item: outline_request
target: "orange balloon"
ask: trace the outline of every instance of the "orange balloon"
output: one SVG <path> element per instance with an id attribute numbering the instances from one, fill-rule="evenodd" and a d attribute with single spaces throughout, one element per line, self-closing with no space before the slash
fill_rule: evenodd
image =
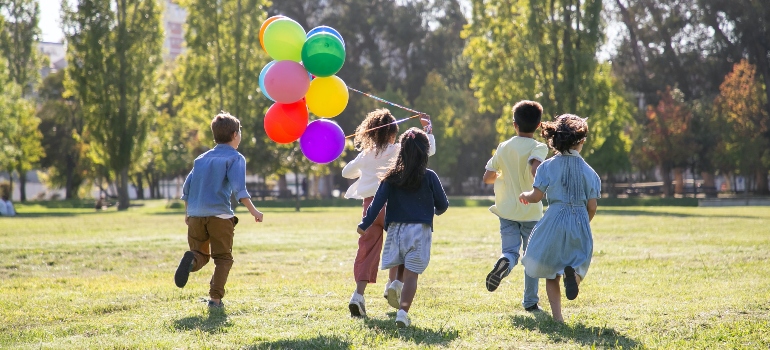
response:
<path id="1" fill-rule="evenodd" d="M 286 18 L 286 16 L 281 15 L 277 15 L 269 18 L 262 24 L 260 29 L 259 36 L 259 40 L 262 48 L 266 51 L 263 41 L 264 32 L 269 24 L 274 21 L 281 18 Z"/>

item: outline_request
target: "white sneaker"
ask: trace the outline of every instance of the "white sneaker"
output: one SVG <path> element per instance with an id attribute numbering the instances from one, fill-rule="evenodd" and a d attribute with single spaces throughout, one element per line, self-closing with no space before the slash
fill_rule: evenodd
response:
<path id="1" fill-rule="evenodd" d="M 350 312 L 352 317 L 366 317 L 365 302 L 363 295 L 357 294 L 359 293 L 354 292 L 350 300 L 349 305 Z"/>
<path id="2" fill-rule="evenodd" d="M 383 293 L 384 298 L 388 299 L 388 290 L 391 284 L 391 282 L 392 281 L 388 280 L 385 285 L 384 294 Z"/>
<path id="3" fill-rule="evenodd" d="M 400 309 L 400 301 L 403 285 L 401 281 L 396 280 L 391 282 L 387 290 L 387 297 L 389 305 L 396 309 Z"/>
<path id="4" fill-rule="evenodd" d="M 400 309 L 397 313 L 395 323 L 398 328 L 402 328 L 409 327 L 411 323 L 407 313 L 406 311 Z"/>

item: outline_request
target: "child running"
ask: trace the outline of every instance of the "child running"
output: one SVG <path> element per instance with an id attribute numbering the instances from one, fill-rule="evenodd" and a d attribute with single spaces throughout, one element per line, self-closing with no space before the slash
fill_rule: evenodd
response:
<path id="1" fill-rule="evenodd" d="M 554 320 L 563 324 L 559 280 L 563 275 L 566 298 L 573 301 L 578 295 L 580 282 L 585 278 L 592 257 L 593 243 L 590 222 L 597 211 L 597 200 L 600 196 L 601 181 L 598 175 L 580 156 L 588 131 L 586 120 L 570 114 L 566 114 L 558 117 L 555 121 L 543 123 L 541 134 L 557 154 L 540 165 L 535 176 L 533 190 L 521 193 L 519 200 L 525 204 L 540 202 L 545 193 L 549 206 L 543 217 L 534 228 L 528 246 L 522 259 L 527 275 L 536 278 L 546 278 L 546 289 Z"/>
<path id="2" fill-rule="evenodd" d="M 400 300 L 400 308 L 397 313 L 395 323 L 400 328 L 407 327 L 411 324 L 408 313 L 416 292 L 418 276 L 424 272 L 429 262 L 432 237 L 434 215 L 440 215 L 446 211 L 449 204 L 440 180 L 434 171 L 427 169 L 429 142 L 427 135 L 417 128 L 410 128 L 400 138 L 401 147 L 395 161 L 384 175 L 372 202 L 357 230 L 360 235 L 369 234 L 364 231 L 371 226 L 387 203 L 384 228 L 388 231 L 383 254 L 382 269 L 397 267 L 403 276 L 403 288 Z"/>
<path id="3" fill-rule="evenodd" d="M 263 222 L 263 214 L 255 208 L 247 191 L 245 182 L 246 164 L 244 156 L 237 151 L 242 138 L 240 121 L 228 113 L 222 112 L 213 118 L 210 126 L 217 145 L 195 159 L 193 166 L 184 183 L 182 199 L 185 203 L 187 232 L 189 251 L 185 252 L 175 273 L 175 284 L 182 289 L 187 283 L 190 272 L 198 271 L 208 263 L 210 258 L 214 260 L 215 267 L 210 283 L 208 307 L 212 309 L 222 309 L 224 305 L 221 300 L 225 294 L 225 286 L 233 261 L 232 251 L 234 234 L 234 228 L 238 222 L 231 205 L 230 199 L 233 192 L 238 200 L 247 207 L 256 223 Z"/>
<path id="4" fill-rule="evenodd" d="M 346 193 L 345 198 L 363 199 L 363 218 L 377 190 L 380 179 L 400 150 L 401 144 L 395 143 L 398 131 L 398 126 L 395 119 L 388 109 L 378 109 L 369 113 L 366 118 L 357 128 L 354 142 L 360 151 L 359 155 L 345 166 L 341 173 L 344 178 L 359 179 L 350 186 Z M 367 284 L 376 282 L 383 242 L 383 232 L 385 217 L 385 208 L 379 213 L 371 226 L 367 229 L 365 234 L 361 234 L 358 241 L 358 249 L 354 264 L 354 278 L 356 282 L 356 290 L 349 301 L 349 308 L 352 316 L 359 317 L 366 316 L 364 294 Z M 397 273 L 398 268 L 392 268 L 389 273 L 389 279 L 385 286 L 384 296 L 392 307 L 399 309 L 399 300 L 403 284 Z M 435 140 L 432 134 L 430 119 L 428 115 L 422 115 L 420 120 L 428 135 L 430 146 L 427 154 L 432 156 L 435 152 Z"/>
<path id="5" fill-rule="evenodd" d="M 483 179 L 484 183 L 494 184 L 495 204 L 488 209 L 499 218 L 502 254 L 486 277 L 486 288 L 491 292 L 497 289 L 501 281 L 519 261 L 520 251 L 525 251 L 533 228 L 543 214 L 543 204 L 526 206 L 518 202 L 518 195 L 524 191 L 532 189 L 533 180 L 537 169 L 547 156 L 549 147 L 533 138 L 541 122 L 543 108 L 538 102 L 524 100 L 517 103 L 513 108 L 513 125 L 517 135 L 499 144 L 493 157 L 488 161 Z M 522 305 L 527 312 L 540 311 L 538 293 L 538 279 L 524 275 L 524 293 Z"/>

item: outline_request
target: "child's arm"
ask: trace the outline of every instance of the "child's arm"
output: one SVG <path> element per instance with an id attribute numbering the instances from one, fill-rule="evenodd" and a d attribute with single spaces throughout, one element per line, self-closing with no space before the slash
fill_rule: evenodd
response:
<path id="1" fill-rule="evenodd" d="M 439 178 L 435 173 L 431 172 L 431 179 L 433 190 L 434 203 L 435 211 L 435 215 L 440 215 L 444 213 L 448 208 L 449 204 L 448 199 Z"/>
<path id="2" fill-rule="evenodd" d="M 587 201 L 587 209 L 589 217 L 589 222 L 592 220 L 596 213 L 598 205 L 598 202 L 596 198 L 592 198 Z"/>
<path id="3" fill-rule="evenodd" d="M 258 223 L 263 221 L 263 213 L 256 209 L 252 202 L 250 198 L 242 198 L 241 197 L 240 202 L 246 206 L 251 214 L 255 219 L 255 223 L 256 221 Z"/>
<path id="4" fill-rule="evenodd" d="M 519 197 L 519 201 L 524 204 L 535 203 L 540 202 L 545 194 L 540 190 L 541 189 L 535 188 L 533 190 L 521 193 Z"/>
<path id="5" fill-rule="evenodd" d="M 361 177 L 361 164 L 360 166 L 362 155 L 363 157 L 364 152 L 360 152 L 355 159 L 348 163 L 346 165 L 342 170 L 342 177 L 349 179 L 355 179 Z"/>
<path id="6" fill-rule="evenodd" d="M 421 124 L 423 128 L 427 135 L 428 133 L 429 145 L 428 156 L 432 156 L 436 153 L 436 149 L 435 138 L 432 133 L 432 124 L 430 120 L 430 116 L 426 114 L 422 114 L 420 120 Z"/>
<path id="7" fill-rule="evenodd" d="M 533 177 L 537 174 L 536 173 L 537 169 L 542 162 L 540 160 L 536 159 L 532 159 L 530 162 L 531 168 L 531 173 Z"/>
<path id="8" fill-rule="evenodd" d="M 497 178 L 497 172 L 489 170 L 486 170 L 483 176 L 483 183 L 488 184 L 494 184 L 494 183 Z"/>
<path id="9" fill-rule="evenodd" d="M 379 186 L 375 195 L 372 201 L 366 211 L 366 215 L 362 219 L 358 226 L 357 232 L 361 234 L 365 233 L 365 230 L 369 228 L 373 223 L 379 214 L 382 208 L 386 204 L 388 196 L 389 190 L 389 185 L 386 181 L 382 181 Z"/>

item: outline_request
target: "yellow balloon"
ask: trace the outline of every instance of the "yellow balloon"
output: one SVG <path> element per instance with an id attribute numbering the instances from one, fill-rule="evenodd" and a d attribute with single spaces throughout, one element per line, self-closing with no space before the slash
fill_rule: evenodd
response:
<path id="1" fill-rule="evenodd" d="M 347 87 L 343 80 L 336 76 L 330 76 L 328 77 L 317 77 L 311 81 L 309 89 L 305 96 L 308 108 L 310 112 L 320 117 L 331 118 L 336 116 L 343 112 L 347 105 L 349 99 L 349 95 Z"/>

